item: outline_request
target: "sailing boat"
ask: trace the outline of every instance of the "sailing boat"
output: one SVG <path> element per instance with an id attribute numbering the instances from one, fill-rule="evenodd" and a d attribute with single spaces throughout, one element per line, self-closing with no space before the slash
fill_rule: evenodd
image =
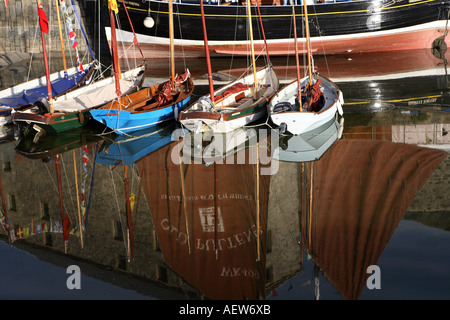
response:
<path id="1" fill-rule="evenodd" d="M 337 85 L 327 78 L 320 76 L 315 72 L 313 72 L 312 57 L 309 36 L 308 18 L 306 0 L 304 6 L 305 25 L 308 67 L 308 75 L 300 80 L 297 36 L 295 18 L 295 9 L 294 5 L 292 6 L 294 27 L 294 34 L 296 55 L 297 75 L 297 79 L 288 84 L 277 92 L 268 104 L 268 112 L 271 120 L 279 129 L 281 134 L 287 132 L 296 135 L 312 130 L 326 123 L 338 113 L 342 116 L 343 96 Z"/>
<path id="2" fill-rule="evenodd" d="M 278 78 L 270 62 L 263 68 L 256 70 L 255 56 L 253 44 L 252 22 L 251 17 L 250 2 L 247 0 L 247 12 L 251 43 L 253 74 L 249 74 L 241 77 L 222 87 L 214 91 L 212 80 L 212 76 L 203 6 L 203 2 L 200 1 L 202 16 L 205 50 L 208 68 L 209 86 L 210 90 L 209 94 L 201 97 L 187 109 L 181 112 L 179 120 L 184 127 L 191 131 L 198 132 L 212 130 L 215 132 L 228 132 L 248 124 L 257 120 L 266 115 L 267 104 L 271 97 L 275 94 L 278 89 L 279 83 Z"/>
<path id="3" fill-rule="evenodd" d="M 177 119 L 179 112 L 187 107 L 194 89 L 194 84 L 190 76 L 189 69 L 180 75 L 175 75 L 174 58 L 173 49 L 171 52 L 171 77 L 168 81 L 143 88 L 118 100 L 115 100 L 97 109 L 90 111 L 92 118 L 101 123 L 111 130 L 118 134 L 129 133 L 142 130 L 162 123 L 172 119 Z M 114 18 L 111 11 L 110 16 L 112 33 L 115 33 Z M 169 7 L 172 11 L 172 0 L 169 0 Z M 170 32 L 173 37 L 173 27 L 170 27 Z M 117 46 L 117 43 L 113 42 L 113 46 Z M 169 16 L 173 19 L 173 14 Z M 120 87 L 116 90 L 120 91 Z"/>
<path id="4" fill-rule="evenodd" d="M 107 78 L 93 82 L 88 85 L 81 87 L 53 100 L 51 93 L 48 96 L 48 100 L 41 100 L 35 103 L 31 109 L 13 114 L 12 120 L 18 124 L 23 124 L 28 125 L 39 133 L 43 131 L 47 133 L 54 134 L 84 126 L 90 117 L 89 110 L 97 108 L 113 100 L 118 96 L 125 95 L 134 91 L 142 85 L 144 77 L 145 66 L 142 64 L 123 73 L 121 79 L 117 78 L 117 75 L 113 75 Z M 121 93 L 116 91 L 116 82 L 120 82 Z M 112 52 L 113 56 L 118 53 Z M 49 77 L 47 72 L 47 79 Z"/>
<path id="5" fill-rule="evenodd" d="M 61 44 L 64 61 L 64 69 L 53 73 L 48 76 L 49 81 L 47 84 L 47 78 L 45 75 L 41 77 L 26 81 L 0 91 L 0 125 L 8 124 L 12 122 L 11 113 L 26 110 L 32 107 L 35 102 L 43 98 L 47 98 L 50 93 L 52 97 L 57 97 L 86 84 L 92 80 L 94 72 L 95 61 L 82 65 L 78 58 L 78 65 L 68 69 L 66 65 L 61 28 L 59 28 Z M 38 1 L 38 9 L 40 22 L 41 36 L 44 52 L 45 54 L 45 42 L 43 33 L 49 33 L 45 12 L 41 4 Z M 78 54 L 77 43 L 73 32 L 72 36 L 73 42 L 72 48 L 74 48 Z M 67 13 L 64 1 L 58 0 L 56 2 L 58 10 L 58 1 L 61 1 L 61 7 L 63 11 Z M 58 12 L 58 24 L 60 27 L 59 11 Z M 46 59 L 44 57 L 44 62 L 48 68 Z M 71 31 L 71 26 L 66 27 Z"/>

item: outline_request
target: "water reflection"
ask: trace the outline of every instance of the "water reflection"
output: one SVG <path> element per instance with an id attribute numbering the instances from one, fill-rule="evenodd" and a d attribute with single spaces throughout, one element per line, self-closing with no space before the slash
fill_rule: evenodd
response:
<path id="1" fill-rule="evenodd" d="M 321 131 L 302 137 L 277 136 L 266 123 L 237 132 L 233 137 L 209 137 L 198 144 L 174 122 L 129 136 L 104 135 L 102 131 L 84 129 L 38 139 L 18 139 L 11 127 L 4 131 L 0 152 L 1 156 L 2 218 L 1 239 L 10 245 L 30 244 L 43 249 L 56 261 L 60 252 L 73 259 L 70 263 L 75 265 L 81 261 L 139 279 L 143 285 L 132 288 L 147 295 L 167 299 L 181 298 L 196 299 L 351 299 L 386 297 L 402 298 L 403 292 L 395 294 L 396 280 L 390 278 L 392 290 L 383 285 L 381 290 L 367 293 L 368 265 L 381 265 L 382 279 L 389 278 L 390 267 L 382 265 L 383 255 L 405 219 L 412 219 L 448 231 L 448 188 L 450 129 L 448 86 L 445 61 L 428 54 L 396 54 L 396 63 L 373 65 L 371 78 L 364 81 L 363 65 L 379 56 L 360 55 L 330 58 L 339 63 L 329 65 L 329 71 L 341 70 L 342 76 L 336 77 L 345 96 L 344 116 L 345 124 L 335 121 Z M 441 281 L 432 284 L 435 299 L 450 286 L 445 277 L 450 263 L 447 237 L 428 251 L 439 250 L 427 263 L 436 264 L 435 274 Z M 276 174 L 260 174 L 277 160 L 260 162 L 270 156 L 279 158 Z M 64 243 L 64 222 L 62 212 L 68 215 L 70 224 L 68 242 Z M 170 291 L 163 294 L 154 287 L 148 289 L 153 282 Z M 192 74 L 202 75 L 202 66 Z M 268 133 L 261 138 L 259 128 Z M 58 156 L 60 179 L 55 161 Z M 275 154 L 276 140 L 280 152 Z M 437 256 L 447 257 L 443 263 Z M 14 230 L 13 239 L 7 237 Z"/>
<path id="2" fill-rule="evenodd" d="M 139 170 L 142 174 L 143 190 L 148 201 L 163 257 L 170 267 L 188 282 L 194 286 L 208 299 L 255 299 L 264 298 L 265 278 L 266 224 L 269 176 L 258 175 L 257 164 L 249 164 L 248 153 L 244 164 L 219 164 L 215 162 L 208 166 L 193 163 L 185 164 L 181 161 L 177 164 L 173 159 L 173 155 L 181 153 L 182 148 L 178 142 L 170 144 L 142 159 L 139 163 Z M 234 157 L 239 157 L 239 153 L 246 152 L 244 148 L 236 153 Z"/>
<path id="3" fill-rule="evenodd" d="M 358 299 L 371 272 L 367 272 L 369 266 L 376 265 L 383 251 L 414 198 L 437 167 L 448 154 L 443 151 L 400 143 L 372 140 L 347 139 L 338 141 L 317 161 L 302 167 L 302 207 L 301 224 L 302 246 L 317 266 L 345 299 Z"/>

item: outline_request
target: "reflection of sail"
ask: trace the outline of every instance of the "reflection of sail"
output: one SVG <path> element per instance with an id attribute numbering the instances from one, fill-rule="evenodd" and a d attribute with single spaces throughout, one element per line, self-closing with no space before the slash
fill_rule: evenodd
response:
<path id="1" fill-rule="evenodd" d="M 340 122 L 334 117 L 332 120 L 313 130 L 300 135 L 290 136 L 281 136 L 279 146 L 280 144 L 279 152 L 274 152 L 274 157 L 281 161 L 296 162 L 305 162 L 318 160 L 333 143 L 338 139 L 343 126 L 343 117 Z"/>
<path id="2" fill-rule="evenodd" d="M 265 224 L 267 205 L 268 176 L 259 176 L 260 214 L 257 216 L 257 205 L 255 200 L 257 192 L 257 166 L 253 164 L 214 164 L 207 167 L 201 164 L 178 164 L 174 162 L 182 146 L 174 142 L 138 161 L 146 197 L 149 204 L 163 257 L 173 270 L 197 288 L 209 299 L 256 299 L 264 296 L 265 272 Z M 258 224 L 260 229 L 259 237 L 256 231 Z"/>
<path id="3" fill-rule="evenodd" d="M 389 240 L 410 204 L 431 174 L 446 156 L 447 152 L 404 144 L 380 141 L 360 140 L 338 140 L 319 161 L 308 164 L 305 176 L 308 181 L 308 187 L 304 189 L 302 224 L 302 240 L 304 248 L 345 299 L 358 299 L 368 278 L 367 267 L 376 264 Z"/>

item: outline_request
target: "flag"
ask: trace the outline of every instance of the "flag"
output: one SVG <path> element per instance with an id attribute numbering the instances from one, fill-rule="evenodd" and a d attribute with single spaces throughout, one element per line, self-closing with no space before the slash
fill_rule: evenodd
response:
<path id="1" fill-rule="evenodd" d="M 132 213 L 134 209 L 135 199 L 135 195 L 133 192 L 129 198 L 130 202 L 130 207 Z"/>
<path id="2" fill-rule="evenodd" d="M 39 1 L 38 7 L 38 11 L 40 26 L 42 32 L 47 33 L 48 33 L 49 29 L 48 25 L 48 21 L 44 10 L 42 5 Z"/>
<path id="3" fill-rule="evenodd" d="M 67 11 L 66 5 L 64 0 L 61 0 L 60 3 L 61 10 L 63 11 L 64 17 L 68 32 L 69 37 L 72 42 L 72 48 L 76 50 L 76 61 L 79 66 L 81 71 L 84 71 L 83 67 L 80 61 L 77 47 L 78 43 L 75 38 L 76 37 L 76 33 L 74 32 L 72 22 Z"/>
<path id="4" fill-rule="evenodd" d="M 56 233 L 62 233 L 63 231 L 61 224 L 61 222 L 57 220 L 52 226 L 51 230 L 49 231 Z"/>
<path id="5" fill-rule="evenodd" d="M 23 238 L 24 236 L 24 232 L 23 228 L 17 228 L 15 232 L 17 240 L 18 239 Z"/>
<path id="6" fill-rule="evenodd" d="M 6 8 L 8 8 L 8 4 L 7 0 L 5 0 L 5 4 Z"/>
<path id="7" fill-rule="evenodd" d="M 43 232 L 43 224 L 41 223 L 36 223 L 34 230 L 35 235 L 36 234 L 40 234 L 39 233 Z"/>
<path id="8" fill-rule="evenodd" d="M 108 0 L 108 5 L 109 9 L 115 12 L 116 13 L 118 13 L 118 6 L 116 0 Z"/>

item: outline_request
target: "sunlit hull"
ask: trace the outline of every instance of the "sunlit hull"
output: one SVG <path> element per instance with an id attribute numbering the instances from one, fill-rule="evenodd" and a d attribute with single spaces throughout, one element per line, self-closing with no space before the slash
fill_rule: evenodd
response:
<path id="1" fill-rule="evenodd" d="M 308 6 L 312 51 L 321 54 L 336 54 L 352 52 L 370 52 L 432 48 L 436 39 L 446 35 L 448 4 L 444 1 L 414 1 L 403 0 L 395 2 L 394 1 L 342 1 L 335 3 L 322 3 Z M 246 6 L 238 5 L 217 6 L 204 3 L 205 16 L 208 33 L 210 56 L 249 55 L 249 39 L 247 33 Z M 159 1 L 147 1 L 143 3 L 128 3 L 127 6 L 131 19 L 139 22 L 133 24 L 144 55 L 149 58 L 167 58 L 170 44 L 168 31 L 169 19 L 167 3 Z M 268 51 L 271 56 L 293 54 L 294 50 L 291 6 L 273 5 L 260 5 L 261 19 L 264 26 L 264 35 L 258 25 L 259 16 L 256 6 L 252 6 L 253 28 L 255 51 L 264 55 L 264 36 L 268 45 Z M 201 23 L 200 5 L 191 3 L 174 3 L 174 37 L 175 56 L 187 58 L 201 57 L 205 56 Z M 118 39 L 125 43 L 132 43 L 134 38 L 132 31 L 128 25 L 124 25 Z M 303 14 L 302 6 L 296 6 L 297 35 L 304 34 L 302 19 Z M 144 27 L 150 16 L 154 24 L 151 28 Z M 110 39 L 110 28 L 105 26 L 107 38 Z M 134 54 L 140 57 L 140 52 L 136 50 Z M 301 44 L 306 38 L 299 38 Z M 127 51 L 127 55 L 133 55 L 133 52 Z M 119 13 L 125 16 L 125 11 Z"/>

